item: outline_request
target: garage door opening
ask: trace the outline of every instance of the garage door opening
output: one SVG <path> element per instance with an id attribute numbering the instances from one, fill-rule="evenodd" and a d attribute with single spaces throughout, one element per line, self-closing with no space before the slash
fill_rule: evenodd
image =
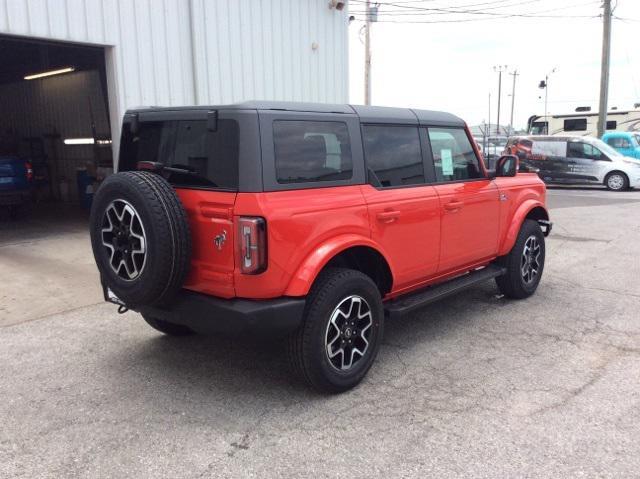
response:
<path id="1" fill-rule="evenodd" d="M 0 130 L 0 159 L 12 158 L 19 163 L 18 168 L 24 165 L 31 166 L 30 192 L 31 204 L 25 208 L 25 215 L 52 214 L 68 207 L 78 206 L 85 210 L 89 209 L 94 187 L 113 170 L 113 163 L 104 49 L 100 47 L 0 36 Z M 5 190 L 11 187 L 9 179 L 4 179 Z M 3 186 L 3 178 L 0 178 L 0 191 Z"/>

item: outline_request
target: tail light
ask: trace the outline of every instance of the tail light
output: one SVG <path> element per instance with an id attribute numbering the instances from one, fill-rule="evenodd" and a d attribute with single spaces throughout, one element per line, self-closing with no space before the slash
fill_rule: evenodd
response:
<path id="1" fill-rule="evenodd" d="M 240 268 L 242 273 L 247 274 L 257 274 L 263 272 L 266 268 L 267 251 L 266 236 L 266 223 L 263 218 L 255 217 L 240 217 L 238 223 L 239 227 L 238 236 L 239 240 L 240 262 Z"/>
<path id="2" fill-rule="evenodd" d="M 29 182 L 33 180 L 34 176 L 33 168 L 31 163 L 29 162 L 25 162 L 24 166 L 26 171 L 26 178 Z"/>

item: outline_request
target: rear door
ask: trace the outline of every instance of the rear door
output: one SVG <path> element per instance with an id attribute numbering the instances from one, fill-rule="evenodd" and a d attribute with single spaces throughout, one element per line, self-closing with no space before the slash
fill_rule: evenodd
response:
<path id="1" fill-rule="evenodd" d="M 439 255 L 440 221 L 438 196 L 433 186 L 428 184 L 431 179 L 425 173 L 418 125 L 390 125 L 371 124 L 361 126 L 369 184 L 361 187 L 368 207 L 372 238 L 383 247 L 389 258 L 394 272 L 394 289 L 402 289 L 434 275 L 437 270 Z"/>
<path id="2" fill-rule="evenodd" d="M 233 209 L 237 195 L 240 133 L 238 122 L 219 111 L 216 131 L 207 126 L 207 110 L 196 111 L 154 112 L 141 113 L 138 118 L 139 124 L 137 131 L 132 134 L 125 122 L 121 152 L 121 169 L 135 169 L 137 161 L 154 161 L 185 170 L 185 174 L 173 172 L 164 176 L 175 189 L 187 213 L 191 230 L 191 270 L 183 287 L 204 293 L 224 297 L 231 297 L 235 295 L 233 275 L 235 265 Z"/>
<path id="3" fill-rule="evenodd" d="M 487 178 L 473 149 L 466 130 L 461 127 L 429 127 L 421 130 L 429 142 L 432 153 L 436 183 L 435 188 L 439 198 L 439 208 L 441 221 L 440 259 L 437 272 L 443 274 L 495 257 L 498 249 L 499 215 L 499 191 L 495 183 Z"/>

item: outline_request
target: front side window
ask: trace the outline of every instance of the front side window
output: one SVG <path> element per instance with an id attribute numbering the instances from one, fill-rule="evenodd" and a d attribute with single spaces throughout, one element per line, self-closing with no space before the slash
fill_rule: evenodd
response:
<path id="1" fill-rule="evenodd" d="M 571 158 L 578 158 L 595 160 L 599 160 L 602 156 L 602 152 L 597 148 L 587 143 L 575 142 L 570 142 L 568 149 L 568 156 Z"/>
<path id="2" fill-rule="evenodd" d="M 127 126 L 123 130 L 120 159 L 120 170 L 135 170 L 139 161 L 158 162 L 185 171 L 168 173 L 167 180 L 176 187 L 198 187 L 237 190 L 238 186 L 239 142 L 239 126 L 235 120 L 223 119 L 218 121 L 217 132 L 208 131 L 205 120 L 180 120 L 141 122 L 137 131 L 133 134 Z"/>
<path id="3" fill-rule="evenodd" d="M 431 146 L 435 168 L 436 178 L 437 182 L 462 181 L 484 177 L 479 165 L 478 160 L 466 134 L 465 130 L 458 128 L 440 128 L 430 127 L 428 130 L 428 135 Z"/>
<path id="4" fill-rule="evenodd" d="M 346 123 L 331 121 L 308 121 L 278 120 L 273 122 L 273 133 L 276 173 L 279 184 L 345 180 L 350 179 L 353 173 L 353 167 L 349 135 Z"/>
<path id="5" fill-rule="evenodd" d="M 395 187 L 419 184 L 423 184 L 425 180 L 418 128 L 409 126 L 366 125 L 362 127 L 365 159 L 369 173 L 370 182 L 375 186 L 386 187 Z"/>

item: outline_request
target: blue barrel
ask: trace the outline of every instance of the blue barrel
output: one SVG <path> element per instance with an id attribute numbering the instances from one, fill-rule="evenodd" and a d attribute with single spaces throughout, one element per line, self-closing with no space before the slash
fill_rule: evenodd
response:
<path id="1" fill-rule="evenodd" d="M 77 179 L 78 195 L 80 204 L 82 208 L 86 209 L 90 209 L 93 197 L 93 183 L 95 180 L 95 178 L 89 175 L 86 169 L 77 169 Z"/>

